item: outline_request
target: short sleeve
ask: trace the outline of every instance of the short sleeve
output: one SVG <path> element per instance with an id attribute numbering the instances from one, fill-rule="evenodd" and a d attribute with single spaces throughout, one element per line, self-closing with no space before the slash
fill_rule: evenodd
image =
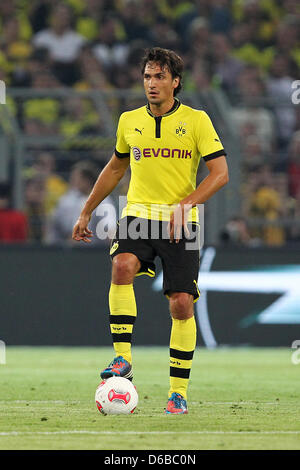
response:
<path id="1" fill-rule="evenodd" d="M 125 124 L 124 113 L 120 116 L 116 135 L 117 139 L 116 144 L 115 153 L 117 157 L 121 158 L 125 158 L 130 156 L 130 148 L 125 138 Z"/>
<path id="2" fill-rule="evenodd" d="M 198 150 L 205 161 L 209 161 L 210 160 L 226 154 L 225 150 L 219 137 L 209 117 L 206 112 L 200 110 L 200 117 L 198 121 L 196 138 Z"/>

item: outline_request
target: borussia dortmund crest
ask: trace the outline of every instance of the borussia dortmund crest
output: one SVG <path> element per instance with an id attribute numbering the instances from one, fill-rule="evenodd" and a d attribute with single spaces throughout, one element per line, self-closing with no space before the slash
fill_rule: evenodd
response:
<path id="1" fill-rule="evenodd" d="M 179 137 L 185 136 L 187 132 L 186 127 L 185 128 L 186 124 L 185 122 L 179 122 L 178 127 L 176 129 L 176 135 Z"/>

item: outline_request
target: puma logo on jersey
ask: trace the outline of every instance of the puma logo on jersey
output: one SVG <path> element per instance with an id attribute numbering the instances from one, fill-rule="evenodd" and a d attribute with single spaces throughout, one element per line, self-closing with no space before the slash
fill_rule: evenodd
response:
<path id="1" fill-rule="evenodd" d="M 144 128 L 141 129 L 141 130 L 137 128 L 135 128 L 135 131 L 140 133 L 142 136 L 142 132 Z"/>

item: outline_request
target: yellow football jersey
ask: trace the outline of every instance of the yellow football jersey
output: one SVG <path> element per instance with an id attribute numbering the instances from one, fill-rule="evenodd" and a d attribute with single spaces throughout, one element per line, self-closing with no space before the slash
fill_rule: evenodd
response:
<path id="1" fill-rule="evenodd" d="M 174 105 L 168 113 L 158 117 L 152 114 L 149 105 L 124 113 L 120 117 L 117 131 L 116 156 L 120 158 L 130 158 L 131 177 L 127 197 L 127 204 L 122 213 L 122 218 L 127 215 L 158 220 L 170 220 L 170 214 L 178 203 L 196 189 L 196 177 L 200 159 L 209 160 L 226 154 L 219 138 L 208 115 L 203 111 L 197 110 L 182 104 L 176 97 Z M 198 212 L 195 206 L 189 213 L 189 220 L 198 222 Z"/>

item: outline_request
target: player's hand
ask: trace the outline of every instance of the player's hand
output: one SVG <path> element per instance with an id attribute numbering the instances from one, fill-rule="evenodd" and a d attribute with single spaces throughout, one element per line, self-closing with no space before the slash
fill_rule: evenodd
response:
<path id="1" fill-rule="evenodd" d="M 86 215 L 81 215 L 74 226 L 72 234 L 72 239 L 78 241 L 83 241 L 86 243 L 90 243 L 91 241 L 90 239 L 93 235 L 92 231 L 88 228 L 88 224 L 90 220 L 91 217 Z"/>
<path id="2" fill-rule="evenodd" d="M 190 234 L 187 224 L 189 210 L 191 209 L 191 206 L 182 204 L 179 203 L 174 211 L 170 217 L 170 221 L 168 224 L 168 231 L 170 238 L 170 243 L 174 242 L 178 243 L 182 237 L 183 230 L 185 235 L 188 238 Z"/>

